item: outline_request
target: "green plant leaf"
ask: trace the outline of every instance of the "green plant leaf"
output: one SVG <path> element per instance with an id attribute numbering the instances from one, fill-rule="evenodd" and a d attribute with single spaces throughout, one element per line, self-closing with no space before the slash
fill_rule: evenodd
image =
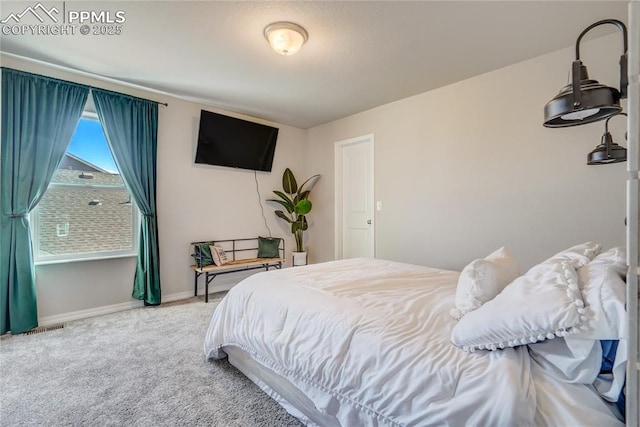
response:
<path id="1" fill-rule="evenodd" d="M 306 219 L 307 218 L 303 216 L 302 218 L 301 216 L 302 221 L 301 222 L 300 229 L 304 231 L 306 231 L 308 228 L 308 223 Z"/>
<path id="2" fill-rule="evenodd" d="M 304 199 L 305 200 L 300 200 L 295 206 L 295 213 L 299 215 L 304 215 L 308 214 L 311 210 L 312 208 L 312 204 L 310 200 Z"/>
<path id="3" fill-rule="evenodd" d="M 282 184 L 285 192 L 291 195 L 297 193 L 298 189 L 296 181 L 292 171 L 288 168 L 286 168 L 283 174 L 283 180 Z"/>
<path id="4" fill-rule="evenodd" d="M 298 201 L 301 200 L 307 199 L 310 193 L 310 190 L 306 190 L 301 192 L 299 192 L 297 198 L 298 196 Z"/>
<path id="5" fill-rule="evenodd" d="M 291 231 L 294 235 L 300 228 L 298 222 L 292 222 L 291 225 Z"/>
<path id="6" fill-rule="evenodd" d="M 294 212 L 295 206 L 295 205 L 291 199 L 283 193 L 279 191 L 274 191 L 275 194 L 279 196 L 283 200 L 272 199 L 268 199 L 268 201 L 271 201 L 279 203 L 290 213 Z"/>
<path id="7" fill-rule="evenodd" d="M 276 216 L 283 219 L 289 223 L 292 223 L 292 220 L 284 214 L 284 212 L 280 210 L 276 210 L 278 211 L 275 211 Z"/>
<path id="8" fill-rule="evenodd" d="M 278 203 L 284 207 L 287 211 L 290 214 L 294 212 L 294 208 L 291 204 L 280 200 L 274 199 L 268 199 L 267 201 L 275 202 Z"/>
<path id="9" fill-rule="evenodd" d="M 309 191 L 311 190 L 317 181 L 317 179 L 321 176 L 318 174 L 312 176 L 305 181 L 304 181 L 302 185 L 300 185 L 298 191 L 302 193 L 303 189 L 308 182 L 311 187 L 310 189 L 309 187 Z M 313 182 L 310 181 L 314 180 L 313 181 Z"/>
<path id="10" fill-rule="evenodd" d="M 293 202 L 291 197 L 290 196 L 281 191 L 275 190 L 273 192 L 282 199 L 282 200 L 287 201 L 293 205 Z"/>

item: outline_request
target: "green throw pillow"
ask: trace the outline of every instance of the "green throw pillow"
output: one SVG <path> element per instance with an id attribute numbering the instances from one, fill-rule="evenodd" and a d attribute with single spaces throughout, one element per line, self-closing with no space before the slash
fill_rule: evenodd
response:
<path id="1" fill-rule="evenodd" d="M 281 238 L 262 237 L 258 237 L 258 258 L 280 258 L 279 247 Z"/>
<path id="2" fill-rule="evenodd" d="M 195 256 L 196 264 L 201 268 L 213 264 L 213 260 L 211 252 L 210 245 L 214 245 L 213 241 L 208 242 L 203 242 L 195 244 Z"/>

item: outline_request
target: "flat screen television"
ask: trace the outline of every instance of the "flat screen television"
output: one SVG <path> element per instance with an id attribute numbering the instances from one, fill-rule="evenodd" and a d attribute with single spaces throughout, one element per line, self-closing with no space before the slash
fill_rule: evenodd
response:
<path id="1" fill-rule="evenodd" d="M 195 163 L 262 171 L 271 171 L 279 129 L 269 126 L 207 111 L 201 110 L 200 120 Z"/>

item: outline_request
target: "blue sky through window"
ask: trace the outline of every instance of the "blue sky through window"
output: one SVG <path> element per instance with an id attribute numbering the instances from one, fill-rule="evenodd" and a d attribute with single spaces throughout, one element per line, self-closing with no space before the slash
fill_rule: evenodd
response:
<path id="1" fill-rule="evenodd" d="M 96 166 L 113 173 L 118 173 L 112 154 L 109 148 L 100 121 L 83 117 L 80 120 L 69 145 L 67 148 L 67 152 Z"/>

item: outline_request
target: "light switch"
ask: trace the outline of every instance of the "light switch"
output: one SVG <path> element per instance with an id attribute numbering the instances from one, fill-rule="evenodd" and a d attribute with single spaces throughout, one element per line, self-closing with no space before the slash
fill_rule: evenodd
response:
<path id="1" fill-rule="evenodd" d="M 378 211 L 382 211 L 382 201 L 377 201 L 376 204 L 376 210 Z"/>

